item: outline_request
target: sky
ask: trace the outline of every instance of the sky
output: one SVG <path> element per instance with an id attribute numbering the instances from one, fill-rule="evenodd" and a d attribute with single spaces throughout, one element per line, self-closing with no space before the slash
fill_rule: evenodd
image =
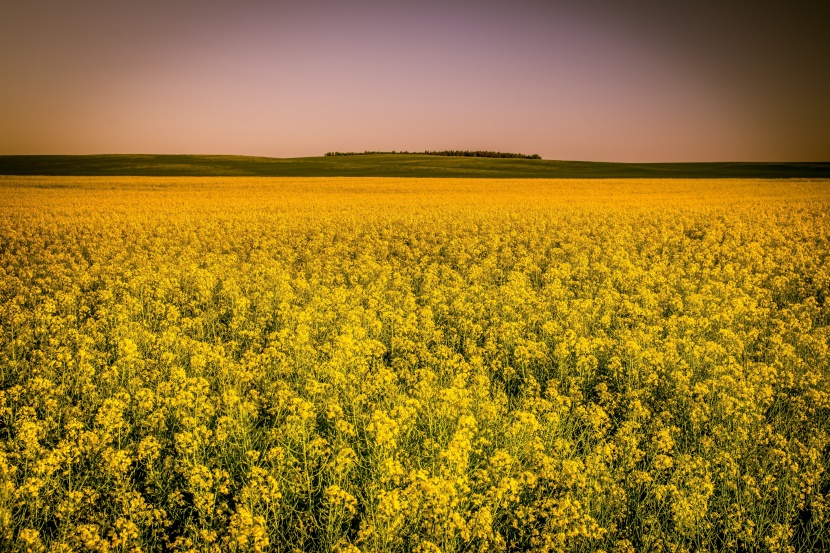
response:
<path id="1" fill-rule="evenodd" d="M 547 159 L 640 162 L 697 161 L 830 161 L 830 2 L 696 1 L 630 0 L 626 1 L 352 0 L 244 1 L 3 0 L 0 16 L 0 155 L 126 153 L 225 154 L 282 157 L 317 156 L 329 151 L 470 149 L 538 154 Z"/>

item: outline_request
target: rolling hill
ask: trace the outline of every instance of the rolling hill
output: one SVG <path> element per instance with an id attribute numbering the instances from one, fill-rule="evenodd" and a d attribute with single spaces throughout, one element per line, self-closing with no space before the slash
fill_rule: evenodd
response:
<path id="1" fill-rule="evenodd" d="M 289 158 L 213 155 L 26 155 L 0 156 L 0 175 L 128 176 L 334 176 L 500 178 L 830 178 L 830 162 L 802 163 L 715 162 L 697 163 L 627 163 L 455 157 L 391 154 Z"/>

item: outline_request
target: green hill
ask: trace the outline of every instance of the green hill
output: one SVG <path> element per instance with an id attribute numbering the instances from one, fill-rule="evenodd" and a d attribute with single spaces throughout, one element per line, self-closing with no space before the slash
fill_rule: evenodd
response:
<path id="1" fill-rule="evenodd" d="M 830 178 L 830 162 L 808 163 L 753 163 L 731 162 L 696 163 L 621 163 L 435 156 L 390 154 L 291 158 L 209 155 L 52 155 L 0 156 L 0 175 L 135 176 L 370 176 L 411 177 L 514 178 Z"/>

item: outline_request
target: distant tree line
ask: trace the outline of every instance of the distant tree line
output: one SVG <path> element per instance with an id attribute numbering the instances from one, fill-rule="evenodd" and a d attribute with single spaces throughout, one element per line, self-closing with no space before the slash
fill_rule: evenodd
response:
<path id="1" fill-rule="evenodd" d="M 425 155 L 463 157 L 509 158 L 534 159 L 541 159 L 541 155 L 535 154 L 530 155 L 518 153 L 511 153 L 492 151 L 449 150 L 442 151 L 424 151 L 420 152 L 400 151 L 375 151 L 353 152 L 327 152 L 324 156 L 347 156 L 362 155 L 385 154 L 400 154 Z"/>

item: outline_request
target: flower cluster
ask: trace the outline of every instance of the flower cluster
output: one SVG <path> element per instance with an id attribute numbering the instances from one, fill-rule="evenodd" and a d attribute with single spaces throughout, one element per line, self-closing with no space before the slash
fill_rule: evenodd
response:
<path id="1" fill-rule="evenodd" d="M 824 181 L 518 181 L 512 180 L 47 178 L 0 177 L 0 550 L 21 552 L 420 551 L 789 551 L 830 549 L 830 188 Z"/>

